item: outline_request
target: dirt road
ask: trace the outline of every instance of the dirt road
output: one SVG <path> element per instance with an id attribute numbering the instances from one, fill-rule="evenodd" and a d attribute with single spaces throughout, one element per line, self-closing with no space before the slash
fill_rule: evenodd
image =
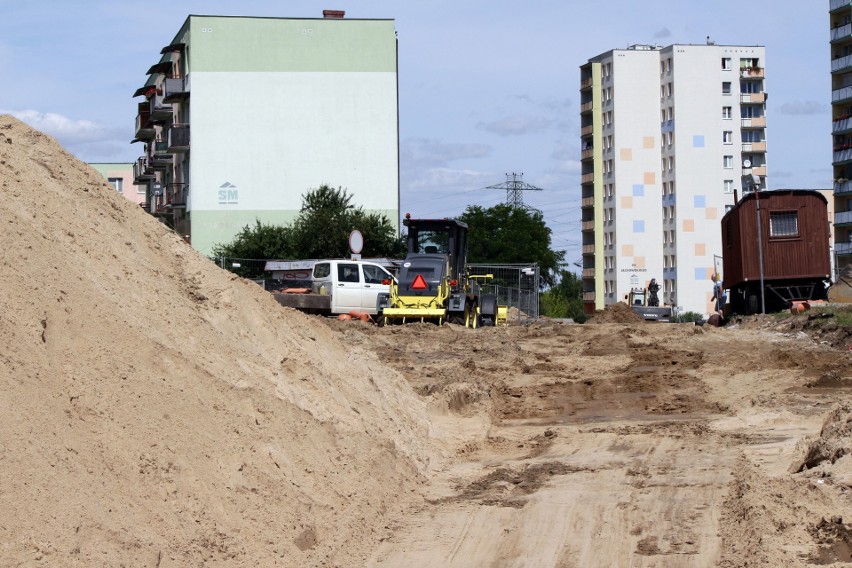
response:
<path id="1" fill-rule="evenodd" d="M 832 409 L 849 397 L 851 383 L 848 352 L 814 342 L 805 334 L 762 329 L 696 327 L 692 325 L 636 324 L 571 325 L 537 324 L 527 328 L 468 330 L 452 326 L 375 329 L 334 323 L 345 342 L 374 349 L 384 361 L 401 371 L 430 408 L 438 460 L 432 464 L 427 502 L 398 519 L 370 560 L 369 566 L 523 567 L 656 566 L 801 566 L 851 562 L 849 530 L 852 513 L 848 490 L 852 480 L 849 427 L 849 408 L 841 409 L 830 421 L 838 427 L 821 441 L 829 457 L 815 458 L 804 472 L 796 473 Z"/>

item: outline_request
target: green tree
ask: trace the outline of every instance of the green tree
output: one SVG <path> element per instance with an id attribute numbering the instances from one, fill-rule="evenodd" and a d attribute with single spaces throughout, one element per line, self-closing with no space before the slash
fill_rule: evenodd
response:
<path id="1" fill-rule="evenodd" d="M 507 204 L 500 204 L 486 209 L 476 205 L 468 206 L 459 219 L 469 225 L 468 244 L 468 261 L 474 263 L 537 263 L 540 270 L 542 287 L 554 285 L 557 270 L 564 259 L 565 252 L 551 250 L 551 230 L 546 226 L 541 212 L 520 208 Z"/>
<path id="2" fill-rule="evenodd" d="M 582 296 L 583 292 L 582 279 L 572 272 L 561 270 L 559 274 L 559 282 L 540 295 L 540 303 L 543 315 L 556 318 L 571 318 L 580 324 L 588 319 L 584 313 Z"/>
<path id="3" fill-rule="evenodd" d="M 350 255 L 348 237 L 352 230 L 359 229 L 364 237 L 363 255 L 375 257 L 399 255 L 405 250 L 404 241 L 398 238 L 394 224 L 384 215 L 366 212 L 352 204 L 353 196 L 343 189 L 322 185 L 306 192 L 302 197 L 302 205 L 298 215 L 291 225 L 284 226 L 265 224 L 259 220 L 252 226 L 246 225 L 229 244 L 215 244 L 211 254 L 216 260 L 222 257 L 245 259 L 288 259 L 341 258 Z M 263 263 L 246 263 L 234 272 L 246 277 L 257 277 L 263 274 Z"/>
<path id="4" fill-rule="evenodd" d="M 364 212 L 362 207 L 353 205 L 351 195 L 342 188 L 335 189 L 327 185 L 308 191 L 303 197 L 303 203 L 299 215 L 293 224 L 293 245 L 298 258 L 338 258 L 350 255 L 348 238 L 353 229 L 358 229 L 364 237 L 363 255 L 372 257 L 391 256 L 401 248 L 394 224 L 384 215 Z"/>
<path id="5" fill-rule="evenodd" d="M 212 249 L 212 258 L 217 259 L 224 257 L 238 259 L 269 259 L 292 258 L 293 251 L 291 234 L 293 230 L 289 227 L 262 223 L 259 219 L 253 228 L 246 224 L 229 244 L 216 244 Z M 249 263 L 233 271 L 242 276 L 248 278 L 260 277 L 264 271 L 263 263 Z"/>

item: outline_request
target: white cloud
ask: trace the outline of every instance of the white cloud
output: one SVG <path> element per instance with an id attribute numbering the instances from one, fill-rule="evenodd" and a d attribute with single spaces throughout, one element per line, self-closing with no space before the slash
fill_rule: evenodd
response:
<path id="1" fill-rule="evenodd" d="M 820 102 L 811 100 L 807 101 L 796 100 L 782 104 L 779 108 L 779 113 L 787 115 L 807 115 L 824 114 L 828 112 L 828 106 Z"/>
<path id="2" fill-rule="evenodd" d="M 477 128 L 502 136 L 517 136 L 542 131 L 550 127 L 554 122 L 553 120 L 540 117 L 533 117 L 521 115 L 515 115 L 501 118 L 490 122 L 481 122 L 477 124 Z"/>
<path id="3" fill-rule="evenodd" d="M 9 114 L 38 130 L 64 141 L 73 142 L 84 142 L 101 140 L 106 136 L 114 134 L 109 128 L 90 120 L 75 120 L 56 113 L 44 112 L 33 110 L 0 110 L 0 113 Z"/>
<path id="4" fill-rule="evenodd" d="M 656 38 L 667 38 L 671 37 L 672 33 L 671 32 L 668 28 L 665 27 L 661 29 L 654 33 L 653 37 Z"/>
<path id="5" fill-rule="evenodd" d="M 401 148 L 401 160 L 405 162 L 407 166 L 443 166 L 450 162 L 460 160 L 486 158 L 492 154 L 493 149 L 490 145 L 470 143 L 445 143 L 439 140 L 426 138 L 411 138 L 404 141 Z"/>
<path id="6" fill-rule="evenodd" d="M 9 114 L 36 129 L 54 137 L 70 152 L 82 160 L 89 161 L 131 161 L 134 150 L 129 146 L 129 140 L 125 129 L 110 127 L 94 121 L 83 119 L 72 119 L 60 114 L 29 109 L 23 110 L 0 110 L 0 114 Z"/>

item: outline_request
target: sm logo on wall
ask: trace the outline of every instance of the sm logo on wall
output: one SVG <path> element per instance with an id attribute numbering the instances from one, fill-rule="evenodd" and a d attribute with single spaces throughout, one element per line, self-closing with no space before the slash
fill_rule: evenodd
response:
<path id="1" fill-rule="evenodd" d="M 229 182 L 226 182 L 220 186 L 218 192 L 218 204 L 227 205 L 238 204 L 239 194 L 237 187 L 233 184 Z"/>

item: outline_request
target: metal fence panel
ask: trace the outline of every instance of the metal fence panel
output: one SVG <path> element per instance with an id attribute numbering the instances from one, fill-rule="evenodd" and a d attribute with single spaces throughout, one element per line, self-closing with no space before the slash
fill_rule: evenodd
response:
<path id="1" fill-rule="evenodd" d="M 482 292 L 496 294 L 499 305 L 509 306 L 509 324 L 522 324 L 537 320 L 539 316 L 539 301 L 540 279 L 538 264 L 469 264 L 468 268 L 470 275 L 493 275 L 493 277 L 482 281 Z"/>

